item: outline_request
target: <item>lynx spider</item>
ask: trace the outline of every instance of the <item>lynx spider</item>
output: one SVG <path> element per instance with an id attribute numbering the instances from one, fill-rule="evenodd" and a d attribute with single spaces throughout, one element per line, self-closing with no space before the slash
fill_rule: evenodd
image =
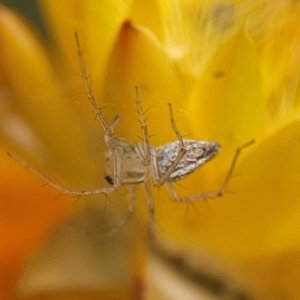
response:
<path id="1" fill-rule="evenodd" d="M 128 212 L 122 221 L 110 232 L 111 236 L 124 226 L 133 217 L 136 206 L 136 185 L 143 183 L 148 208 L 149 220 L 149 231 L 152 236 L 155 232 L 155 210 L 153 198 L 148 178 L 150 174 L 154 186 L 159 187 L 165 184 L 173 201 L 183 202 L 187 203 L 193 201 L 211 199 L 223 196 L 227 188 L 239 156 L 242 150 L 252 144 L 254 140 L 247 143 L 237 149 L 232 161 L 230 168 L 220 189 L 216 192 L 204 193 L 180 198 L 171 183 L 183 179 L 194 172 L 203 165 L 216 156 L 221 149 L 221 145 L 216 142 L 189 140 L 183 139 L 178 129 L 173 116 L 172 104 L 168 103 L 172 128 L 176 135 L 178 140 L 159 147 L 152 146 L 149 142 L 148 130 L 142 108 L 139 96 L 138 87 L 135 87 L 136 91 L 136 103 L 143 136 L 143 144 L 137 143 L 133 144 L 123 138 L 117 137 L 113 131 L 120 119 L 116 118 L 112 125 L 108 125 L 102 113 L 102 108 L 98 106 L 91 90 L 88 79 L 82 51 L 77 33 L 75 33 L 76 42 L 82 78 L 87 95 L 96 116 L 102 126 L 105 133 L 104 140 L 107 147 L 105 154 L 106 163 L 105 168 L 105 179 L 113 186 L 100 188 L 80 190 L 67 189 L 63 186 L 52 181 L 26 163 L 9 153 L 7 154 L 52 186 L 64 194 L 78 197 L 99 194 L 109 195 L 123 185 L 128 185 L 129 196 Z"/>

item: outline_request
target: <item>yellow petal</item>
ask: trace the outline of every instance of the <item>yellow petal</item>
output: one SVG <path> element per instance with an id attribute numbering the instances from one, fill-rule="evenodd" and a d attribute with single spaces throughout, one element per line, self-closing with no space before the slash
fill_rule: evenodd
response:
<path id="1" fill-rule="evenodd" d="M 133 20 L 134 24 L 138 25 L 139 26 L 144 27 L 151 31 L 159 40 L 162 40 L 162 16 L 160 13 L 157 1 L 148 1 L 134 0 L 133 3 L 131 10 L 130 17 L 129 15 L 129 20 Z"/>
<path id="2" fill-rule="evenodd" d="M 34 160 L 42 160 L 61 172 L 71 177 L 76 174 L 83 182 L 93 181 L 100 176 L 94 169 L 95 162 L 90 160 L 91 153 L 87 142 L 82 142 L 87 136 L 87 129 L 83 118 L 79 118 L 76 109 L 70 106 L 70 102 L 62 96 L 62 91 L 59 85 L 59 80 L 53 69 L 52 65 L 43 48 L 28 26 L 13 13 L 1 6 L 0 30 L 1 46 L 0 64 L 4 81 L 2 85 L 5 93 L 6 100 L 17 114 L 22 114 L 22 116 L 31 127 L 28 131 L 31 135 L 32 142 L 27 148 L 20 141 L 19 148 L 23 153 L 30 150 Z"/>
<path id="3" fill-rule="evenodd" d="M 192 94 L 188 111 L 191 115 L 190 118 L 193 123 L 193 134 L 188 137 L 195 139 L 217 141 L 221 143 L 222 150 L 219 156 L 185 180 L 181 181 L 176 188 L 181 196 L 193 195 L 205 192 L 217 191 L 221 186 L 229 170 L 234 153 L 238 147 L 256 137 L 261 136 L 264 123 L 264 103 L 262 97 L 262 93 L 259 66 L 255 47 L 246 35 L 241 30 L 224 43 L 218 51 L 201 79 Z M 158 218 L 166 221 L 163 216 L 167 212 L 174 210 L 174 215 L 169 220 L 169 224 L 164 226 L 170 226 L 178 220 L 184 222 L 187 209 L 187 205 L 178 203 L 176 211 L 168 199 L 158 204 Z M 202 211 L 206 216 L 206 206 L 198 202 L 194 204 L 198 214 L 193 213 L 190 208 L 190 213 L 193 217 L 189 223 L 193 224 L 194 220 L 198 225 L 197 217 L 201 219 Z M 245 149 L 246 154 L 242 153 L 241 160 L 252 149 Z M 213 202 L 224 202 L 222 198 L 215 201 L 208 201 L 209 205 Z M 230 182 L 229 190 L 235 191 Z M 238 167 L 235 173 L 239 173 Z"/>
<path id="4" fill-rule="evenodd" d="M 92 76 L 95 87 L 96 96 L 102 87 L 103 77 L 105 73 L 107 61 L 114 42 L 117 37 L 121 25 L 128 17 L 132 0 L 110 1 L 103 1 L 91 0 L 87 2 L 75 0 L 51 1 L 43 0 L 39 2 L 49 24 L 52 32 L 63 54 L 64 59 L 68 61 L 67 66 L 71 65 L 73 71 L 78 69 L 78 59 L 75 46 L 74 33 L 78 32 L 82 48 L 85 54 L 85 59 L 89 72 L 93 74 Z"/>
<path id="5" fill-rule="evenodd" d="M 193 119 L 194 123 L 194 131 L 201 139 L 216 140 L 225 146 L 222 148 L 229 151 L 228 144 L 229 142 L 231 152 L 240 145 L 254 138 L 260 137 L 264 128 L 264 112 L 265 106 L 262 97 L 262 90 L 259 63 L 256 49 L 249 37 L 241 30 L 221 45 L 198 84 L 196 86 L 195 93 L 190 103 L 190 110 L 194 115 Z"/>
<path id="6" fill-rule="evenodd" d="M 291 248 L 299 247 L 300 241 L 298 232 L 300 227 L 299 219 L 295 216 L 300 213 L 298 180 L 299 176 L 298 171 L 300 167 L 299 154 L 300 146 L 299 141 L 300 123 L 296 122 L 279 131 L 271 137 L 248 149 L 236 171 L 239 176 L 231 179 L 229 190 L 234 194 L 227 193 L 223 198 L 212 200 L 207 203 L 196 203 L 198 213 L 190 212 L 185 223 L 183 213 L 173 208 L 172 214 L 170 206 L 162 212 L 166 217 L 160 219 L 163 227 L 168 228 L 169 237 L 182 244 L 188 244 L 195 247 L 204 248 L 228 261 L 236 263 L 258 256 L 274 253 L 281 253 Z"/>
<path id="7" fill-rule="evenodd" d="M 133 142 L 138 140 L 136 136 L 141 136 L 140 124 L 135 121 L 139 118 L 136 112 L 135 93 L 135 86 L 138 86 L 140 93 L 140 97 L 144 111 L 149 108 L 147 115 L 151 115 L 147 123 L 149 130 L 149 135 L 156 135 L 151 140 L 152 144 L 157 145 L 164 144 L 176 138 L 175 134 L 172 131 L 169 119 L 168 102 L 172 103 L 175 111 L 178 113 L 178 108 L 184 107 L 187 102 L 187 98 L 184 93 L 184 89 L 174 62 L 167 55 L 162 46 L 158 41 L 149 31 L 126 22 L 123 26 L 109 62 L 105 86 L 104 102 L 107 103 L 105 113 L 110 116 L 111 121 L 118 114 L 121 118 L 121 123 L 124 126 L 117 126 L 116 131 L 121 131 L 123 137 Z M 188 128 L 188 124 L 181 124 L 183 128 Z"/>

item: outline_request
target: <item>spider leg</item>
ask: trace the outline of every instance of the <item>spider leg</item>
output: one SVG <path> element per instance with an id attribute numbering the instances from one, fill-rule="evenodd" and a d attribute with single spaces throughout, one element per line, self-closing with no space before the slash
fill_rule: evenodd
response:
<path id="1" fill-rule="evenodd" d="M 105 238 L 109 238 L 115 236 L 118 232 L 122 230 L 125 225 L 129 222 L 130 222 L 134 215 L 136 208 L 136 187 L 133 185 L 129 185 L 127 186 L 129 194 L 128 195 L 128 209 L 126 214 L 125 217 L 120 220 L 116 226 L 105 235 Z"/>
<path id="2" fill-rule="evenodd" d="M 113 140 L 117 139 L 113 132 L 112 129 L 107 123 L 104 118 L 102 113 L 101 108 L 99 108 L 97 104 L 91 89 L 90 84 L 88 80 L 88 76 L 86 70 L 86 68 L 83 57 L 83 52 L 80 45 L 79 38 L 77 32 L 75 34 L 75 38 L 76 42 L 79 61 L 81 73 L 81 75 L 83 79 L 84 86 L 89 100 L 93 107 L 95 115 L 100 122 L 105 132 L 105 135 L 108 140 Z"/>
<path id="3" fill-rule="evenodd" d="M 105 194 L 107 195 L 115 191 L 120 187 L 121 183 L 122 173 L 121 156 L 117 150 L 114 153 L 114 185 L 111 187 L 106 187 L 93 189 L 77 190 L 72 189 L 68 189 L 61 185 L 54 182 L 41 173 L 39 172 L 28 164 L 10 153 L 7 153 L 8 155 L 29 170 L 46 182 L 48 184 L 52 186 L 58 190 L 62 193 L 72 196 L 79 196 L 77 197 L 99 194 Z"/>
<path id="4" fill-rule="evenodd" d="M 146 167 L 147 166 L 151 164 L 150 152 L 149 147 L 149 140 L 148 129 L 142 108 L 141 104 L 141 100 L 140 100 L 138 87 L 135 87 L 136 95 L 137 113 L 138 111 L 139 117 L 139 122 L 140 122 L 143 135 L 143 146 L 144 150 L 143 157 L 143 163 Z"/>
<path id="5" fill-rule="evenodd" d="M 237 149 L 232 161 L 230 168 L 221 187 L 218 191 L 208 193 L 204 193 L 196 195 L 181 197 L 178 196 L 176 191 L 170 183 L 167 183 L 166 186 L 170 194 L 171 198 L 175 201 L 183 202 L 187 202 L 203 200 L 212 199 L 220 197 L 222 197 L 225 193 L 229 184 L 230 180 L 232 176 L 237 162 L 241 152 L 245 148 L 253 144 L 255 140 L 253 140 L 237 148 Z"/>
<path id="6" fill-rule="evenodd" d="M 170 119 L 172 126 L 173 130 L 176 134 L 180 145 L 180 149 L 174 161 L 168 168 L 164 174 L 160 177 L 158 176 L 158 172 L 156 172 L 155 171 L 157 180 L 155 180 L 154 185 L 158 187 L 162 186 L 167 180 L 185 154 L 187 150 L 184 144 L 183 139 L 178 129 L 175 121 L 173 115 L 172 104 L 168 102 L 170 113 Z"/>
<path id="7" fill-rule="evenodd" d="M 153 237 L 154 235 L 155 237 L 155 206 L 150 186 L 148 181 L 145 181 L 144 183 L 144 187 L 147 203 L 149 218 L 149 235 Z"/>

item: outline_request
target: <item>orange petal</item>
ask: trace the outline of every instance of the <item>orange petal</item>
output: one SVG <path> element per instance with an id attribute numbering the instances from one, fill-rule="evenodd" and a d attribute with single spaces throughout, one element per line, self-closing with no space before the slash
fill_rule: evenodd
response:
<path id="1" fill-rule="evenodd" d="M 299 275 L 298 271 L 300 267 L 300 253 L 299 248 L 294 248 L 275 255 L 271 254 L 256 257 L 247 261 L 246 261 L 235 269 L 235 273 L 238 278 L 243 278 L 243 281 L 246 281 L 253 294 L 259 295 L 259 298 L 264 299 L 272 299 L 276 300 L 287 299 L 299 299 L 300 295 L 299 279 Z"/>
<path id="2" fill-rule="evenodd" d="M 72 205 L 72 201 L 67 201 L 65 196 L 58 201 L 53 201 L 57 196 L 57 192 L 48 187 L 40 188 L 40 182 L 36 177 L 25 169 L 21 169 L 10 159 L 5 155 L 5 151 L 2 149 L 0 159 L 1 163 L 0 202 L 1 209 L 0 214 L 0 266 L 0 295 L 3 293 L 9 293 L 13 286 L 24 262 L 35 249 L 42 238 L 49 230 L 53 226 L 65 215 Z"/>

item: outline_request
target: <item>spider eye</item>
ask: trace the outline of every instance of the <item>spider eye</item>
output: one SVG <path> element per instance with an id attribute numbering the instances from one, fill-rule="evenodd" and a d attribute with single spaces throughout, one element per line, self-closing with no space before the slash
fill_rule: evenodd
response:
<path id="1" fill-rule="evenodd" d="M 114 184 L 113 178 L 111 176 L 107 175 L 104 176 L 106 177 L 104 177 L 109 184 L 112 185 Z"/>

